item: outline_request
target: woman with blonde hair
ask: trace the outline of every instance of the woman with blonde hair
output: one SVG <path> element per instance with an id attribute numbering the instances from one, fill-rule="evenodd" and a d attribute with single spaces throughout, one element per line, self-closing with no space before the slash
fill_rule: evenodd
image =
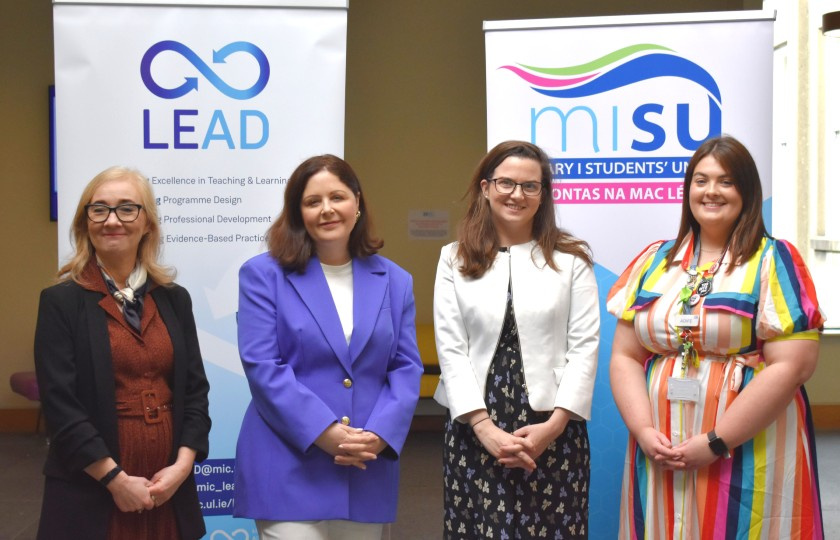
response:
<path id="1" fill-rule="evenodd" d="M 97 175 L 84 189 L 71 226 L 75 251 L 69 262 L 59 270 L 59 283 L 41 292 L 35 339 L 35 361 L 44 414 L 51 443 L 44 470 L 45 484 L 38 538 L 45 539 L 194 539 L 206 534 L 193 475 L 193 463 L 207 457 L 210 422 L 208 414 L 208 390 L 188 291 L 173 283 L 174 272 L 159 263 L 160 230 L 155 202 L 148 180 L 137 171 L 114 166 Z"/>

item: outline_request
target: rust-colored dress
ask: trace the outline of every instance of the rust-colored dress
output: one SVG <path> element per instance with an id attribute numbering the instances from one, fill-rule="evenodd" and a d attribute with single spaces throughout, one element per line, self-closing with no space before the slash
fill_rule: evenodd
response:
<path id="1" fill-rule="evenodd" d="M 107 294 L 98 304 L 106 311 L 114 375 L 120 454 L 118 461 L 128 475 L 144 477 L 151 480 L 155 473 L 168 466 L 173 449 L 173 427 L 171 410 L 172 392 L 169 383 L 173 367 L 173 349 L 167 329 L 150 294 L 145 294 L 140 336 L 133 330 L 125 320 L 117 302 L 108 292 L 104 279 L 97 270 L 98 279 L 93 276 L 86 282 L 93 282 L 92 289 Z M 150 511 L 136 512 L 122 512 L 115 508 L 109 522 L 108 539 L 130 540 L 135 539 L 176 540 L 180 538 L 172 505 L 167 503 Z"/>

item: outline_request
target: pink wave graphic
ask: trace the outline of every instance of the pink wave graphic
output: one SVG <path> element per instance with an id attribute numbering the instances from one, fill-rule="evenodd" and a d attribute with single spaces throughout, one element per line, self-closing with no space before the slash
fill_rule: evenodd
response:
<path id="1" fill-rule="evenodd" d="M 588 80 L 600 74 L 595 73 L 574 78 L 560 79 L 550 78 L 537 76 L 515 66 L 505 65 L 498 69 L 507 69 L 515 73 L 530 84 L 543 87 L 556 88 L 571 86 Z"/>

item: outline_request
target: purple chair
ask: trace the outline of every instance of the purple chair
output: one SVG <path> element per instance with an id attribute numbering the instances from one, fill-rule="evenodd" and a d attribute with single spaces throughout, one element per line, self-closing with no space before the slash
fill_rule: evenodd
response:
<path id="1" fill-rule="evenodd" d="M 33 371 L 24 371 L 13 373 L 9 380 L 12 391 L 32 401 L 39 402 L 38 413 L 35 428 L 35 433 L 39 432 L 41 420 L 40 394 L 35 372 Z"/>

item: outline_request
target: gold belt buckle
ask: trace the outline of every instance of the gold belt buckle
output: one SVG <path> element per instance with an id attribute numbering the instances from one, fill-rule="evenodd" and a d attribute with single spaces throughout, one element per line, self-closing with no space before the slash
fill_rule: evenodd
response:
<path id="1" fill-rule="evenodd" d="M 141 403 L 145 420 L 147 424 L 151 424 L 160 423 L 162 420 L 157 402 L 156 392 L 152 390 L 146 390 L 141 392 Z"/>

